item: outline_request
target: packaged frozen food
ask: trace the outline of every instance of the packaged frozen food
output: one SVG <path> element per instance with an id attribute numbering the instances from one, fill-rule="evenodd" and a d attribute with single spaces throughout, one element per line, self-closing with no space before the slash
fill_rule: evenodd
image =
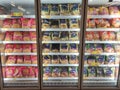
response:
<path id="1" fill-rule="evenodd" d="M 107 56 L 107 57 L 105 61 L 105 64 L 115 64 L 115 58 L 116 60 L 115 56 L 111 55 Z"/>
<path id="2" fill-rule="evenodd" d="M 14 70 L 15 72 L 15 67 L 7 67 L 5 68 L 6 78 L 13 78 Z"/>
<path id="3" fill-rule="evenodd" d="M 77 77 L 78 76 L 78 72 L 77 67 L 69 67 L 69 77 Z"/>
<path id="4" fill-rule="evenodd" d="M 80 8 L 79 4 L 75 4 L 77 3 L 73 4 L 70 4 L 70 11 L 72 15 L 79 15 L 80 13 Z"/>
<path id="5" fill-rule="evenodd" d="M 33 53 L 37 52 L 37 44 L 33 44 L 31 45 L 32 51 L 33 52 L 35 52 Z"/>
<path id="6" fill-rule="evenodd" d="M 120 28 L 120 18 L 115 18 L 111 19 L 111 27 L 116 28 Z"/>
<path id="7" fill-rule="evenodd" d="M 60 19 L 60 22 L 59 27 L 62 28 L 67 28 L 67 20 L 65 19 Z"/>
<path id="8" fill-rule="evenodd" d="M 67 53 L 69 48 L 68 44 L 60 44 L 60 52 L 65 53 L 66 51 Z"/>
<path id="9" fill-rule="evenodd" d="M 13 41 L 22 41 L 23 40 L 22 36 L 22 32 L 18 31 L 16 32 L 14 32 L 13 35 Z"/>
<path id="10" fill-rule="evenodd" d="M 115 68 L 109 67 L 107 67 L 103 69 L 104 71 L 105 78 L 106 77 L 114 77 L 115 75 Z"/>
<path id="11" fill-rule="evenodd" d="M 32 49 L 32 45 L 30 44 L 27 44 L 23 45 L 23 52 L 26 53 L 31 53 Z"/>
<path id="12" fill-rule="evenodd" d="M 7 18 L 3 20 L 3 28 L 11 28 L 12 22 L 12 20 L 11 19 L 7 19 Z"/>
<path id="13" fill-rule="evenodd" d="M 33 67 L 28 67 L 29 69 L 29 78 L 35 78 L 35 68 Z"/>
<path id="14" fill-rule="evenodd" d="M 115 52 L 120 53 L 120 44 L 116 44 L 114 45 L 115 51 Z"/>
<path id="15" fill-rule="evenodd" d="M 31 64 L 32 63 L 31 58 L 31 56 L 26 56 L 28 55 L 24 56 L 24 64 Z"/>
<path id="16" fill-rule="evenodd" d="M 61 32 L 60 37 L 60 39 L 65 41 L 68 40 L 69 34 L 67 31 L 63 31 L 65 32 Z"/>
<path id="17" fill-rule="evenodd" d="M 60 44 L 52 44 L 52 49 L 51 47 L 52 51 L 53 52 L 59 52 L 60 50 Z"/>
<path id="18" fill-rule="evenodd" d="M 21 53 L 23 50 L 22 45 L 18 44 L 14 44 L 13 54 L 14 53 Z"/>
<path id="19" fill-rule="evenodd" d="M 50 23 L 48 19 L 43 19 L 42 22 L 42 28 L 50 28 Z"/>
<path id="20" fill-rule="evenodd" d="M 50 41 L 51 39 L 51 32 L 43 32 L 43 35 L 42 40 L 45 41 Z"/>
<path id="21" fill-rule="evenodd" d="M 13 45 L 11 44 L 6 44 L 5 47 L 5 53 L 12 53 L 13 51 Z"/>
<path id="22" fill-rule="evenodd" d="M 87 61 L 87 63 L 91 66 L 95 64 L 96 63 L 96 59 L 95 56 L 88 56 Z"/>
<path id="23" fill-rule="evenodd" d="M 51 28 L 59 28 L 59 20 L 51 20 L 51 25 L 50 23 Z"/>
<path id="24" fill-rule="evenodd" d="M 60 76 L 63 77 L 68 77 L 68 68 L 66 67 L 62 67 L 61 70 Z"/>
<path id="25" fill-rule="evenodd" d="M 104 44 L 104 52 L 110 53 L 114 53 L 115 52 L 114 47 L 112 44 Z"/>
<path id="26" fill-rule="evenodd" d="M 105 60 L 105 56 L 102 55 L 98 56 L 100 55 L 96 56 L 97 65 L 98 63 L 99 65 L 104 64 Z"/>
<path id="27" fill-rule="evenodd" d="M 63 15 L 69 15 L 69 10 L 70 12 L 69 8 L 69 4 L 60 4 L 60 14 Z"/>
<path id="28" fill-rule="evenodd" d="M 38 77 L 38 67 L 35 67 L 35 76 Z"/>
<path id="29" fill-rule="evenodd" d="M 76 44 L 70 44 L 69 48 L 69 52 L 72 52 L 77 53 L 78 51 L 78 45 Z"/>
<path id="30" fill-rule="evenodd" d="M 16 56 L 17 60 L 17 62 L 15 63 L 19 64 L 23 64 L 23 56 Z"/>
<path id="31" fill-rule="evenodd" d="M 3 20 L 0 20 L 0 28 L 2 28 L 3 24 Z"/>
<path id="32" fill-rule="evenodd" d="M 84 56 L 84 63 L 85 65 L 89 63 L 86 62 L 89 62 L 87 61 L 88 59 L 87 60 L 88 56 Z"/>
<path id="33" fill-rule="evenodd" d="M 6 47 L 5 49 L 6 45 L 2 44 L 0 44 L 0 51 L 1 53 L 6 51 Z"/>
<path id="34" fill-rule="evenodd" d="M 3 41 L 5 37 L 5 33 L 4 32 L 0 32 L 0 41 Z"/>
<path id="35" fill-rule="evenodd" d="M 15 64 L 16 62 L 16 56 L 8 56 L 6 63 L 7 64 Z"/>
<path id="36" fill-rule="evenodd" d="M 51 57 L 52 56 L 47 55 L 43 56 L 43 64 L 51 64 Z"/>
<path id="37" fill-rule="evenodd" d="M 99 8 L 99 14 L 102 15 L 109 15 L 109 11 L 107 7 L 102 6 L 100 7 Z"/>
<path id="38" fill-rule="evenodd" d="M 70 28 L 79 28 L 80 26 L 79 27 L 79 23 L 78 19 L 70 19 L 69 22 Z"/>
<path id="39" fill-rule="evenodd" d="M 30 41 L 31 40 L 30 37 L 30 32 L 23 32 L 23 41 Z"/>
<path id="40" fill-rule="evenodd" d="M 85 33 L 87 34 L 86 35 L 85 40 L 90 41 L 94 40 L 94 32 L 89 31 Z"/>
<path id="41" fill-rule="evenodd" d="M 110 15 L 120 15 L 120 12 L 118 7 L 116 6 L 110 6 L 109 9 Z"/>
<path id="42" fill-rule="evenodd" d="M 60 63 L 63 64 L 68 64 L 68 56 L 65 55 L 61 55 L 60 58 Z"/>
<path id="43" fill-rule="evenodd" d="M 97 28 L 110 28 L 110 20 L 106 19 L 100 19 L 96 20 L 96 22 Z"/>
<path id="44" fill-rule="evenodd" d="M 51 67 L 44 67 L 43 70 L 43 78 L 51 77 L 52 76 Z"/>
<path id="45" fill-rule="evenodd" d="M 69 40 L 75 41 L 79 40 L 79 36 L 78 32 L 72 31 L 70 31 L 69 34 Z"/>
<path id="46" fill-rule="evenodd" d="M 119 64 L 120 62 L 120 56 L 116 56 L 115 59 L 115 64 Z"/>
<path id="47" fill-rule="evenodd" d="M 35 31 L 31 31 L 30 34 L 31 41 L 36 41 L 37 35 L 36 37 L 36 32 Z"/>
<path id="48" fill-rule="evenodd" d="M 60 32 L 59 31 L 56 31 L 52 32 L 52 40 L 56 40 L 56 41 L 60 40 Z"/>
<path id="49" fill-rule="evenodd" d="M 104 77 L 103 68 L 101 67 L 97 67 L 97 77 Z"/>
<path id="50" fill-rule="evenodd" d="M 102 44 L 93 44 L 93 47 L 91 44 L 90 48 L 93 54 L 94 53 L 102 53 L 103 52 L 103 48 Z"/>
<path id="51" fill-rule="evenodd" d="M 96 77 L 96 71 L 95 67 L 88 67 L 88 77 Z"/>
<path id="52" fill-rule="evenodd" d="M 41 9 L 41 14 L 44 15 L 49 15 L 50 14 L 49 5 L 45 4 L 42 4 Z"/>
<path id="53" fill-rule="evenodd" d="M 50 52 L 51 50 L 51 44 L 43 44 L 43 52 Z"/>
<path id="54" fill-rule="evenodd" d="M 22 28 L 29 28 L 28 23 L 30 19 L 28 18 L 21 18 Z"/>
<path id="55" fill-rule="evenodd" d="M 37 55 L 31 55 L 31 58 L 32 64 L 37 64 Z"/>
<path id="56" fill-rule="evenodd" d="M 69 58 L 69 63 L 72 64 L 78 64 L 78 56 L 74 55 L 70 55 Z"/>
<path id="57" fill-rule="evenodd" d="M 84 78 L 88 77 L 88 71 L 87 67 L 84 67 L 83 75 L 83 79 Z"/>
<path id="58" fill-rule="evenodd" d="M 12 19 L 11 29 L 12 28 L 21 28 L 21 20 L 19 19 Z"/>
<path id="59" fill-rule="evenodd" d="M 31 28 L 36 28 L 36 20 L 33 18 L 31 18 L 28 22 L 28 27 Z"/>
<path id="60" fill-rule="evenodd" d="M 28 67 L 23 67 L 25 66 L 21 67 L 22 71 L 23 77 L 29 77 L 29 75 L 30 71 Z"/>
<path id="61" fill-rule="evenodd" d="M 6 62 L 6 56 L 2 55 L 1 56 L 1 64 L 5 64 Z"/>
<path id="62" fill-rule="evenodd" d="M 115 79 L 118 78 L 119 72 L 119 67 L 115 67 Z"/>
<path id="63" fill-rule="evenodd" d="M 5 41 L 12 41 L 13 39 L 13 32 L 11 32 L 7 31 L 5 37 Z"/>
<path id="64" fill-rule="evenodd" d="M 53 67 L 52 70 L 52 77 L 60 77 L 60 68 L 58 67 Z"/>
<path id="65" fill-rule="evenodd" d="M 110 36 L 109 36 L 108 32 L 104 31 L 105 32 L 100 32 L 101 40 L 104 41 L 109 40 Z"/>
<path id="66" fill-rule="evenodd" d="M 120 32 L 117 32 L 116 37 L 117 40 L 120 41 Z"/>
<path id="67" fill-rule="evenodd" d="M 50 10 L 50 15 L 59 15 L 60 13 L 59 9 L 59 5 L 57 4 L 52 4 Z"/>
<path id="68" fill-rule="evenodd" d="M 99 13 L 99 9 L 94 7 L 88 7 L 88 15 L 98 15 Z"/>
<path id="69" fill-rule="evenodd" d="M 85 52 L 87 53 L 91 53 L 90 45 L 92 44 L 85 44 Z"/>
<path id="70" fill-rule="evenodd" d="M 52 64 L 59 64 L 60 63 L 60 59 L 59 56 L 55 55 L 53 56 L 52 57 Z"/>
<path id="71" fill-rule="evenodd" d="M 22 68 L 20 67 L 15 67 L 13 75 L 14 78 L 22 78 L 23 76 L 22 72 Z"/>
<path id="72" fill-rule="evenodd" d="M 100 33 L 98 32 L 94 32 L 93 37 L 94 40 L 98 40 L 99 42 L 100 38 Z"/>
<path id="73" fill-rule="evenodd" d="M 88 19 L 88 27 L 91 28 L 96 28 L 96 20 L 94 19 Z"/>

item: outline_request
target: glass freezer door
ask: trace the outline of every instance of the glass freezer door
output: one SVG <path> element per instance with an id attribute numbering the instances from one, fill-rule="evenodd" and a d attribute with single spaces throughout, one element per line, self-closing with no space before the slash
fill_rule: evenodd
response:
<path id="1" fill-rule="evenodd" d="M 10 87 L 17 87 L 15 88 L 22 87 L 20 88 L 29 87 L 37 87 L 39 86 L 38 81 L 38 69 L 37 46 L 37 40 L 36 27 L 35 8 L 35 4 L 34 0 L 0 0 L 0 46 L 1 56 L 2 70 L 3 80 L 2 78 L 3 84 L 3 88 Z"/>
<path id="2" fill-rule="evenodd" d="M 42 71 L 41 69 L 42 77 L 42 87 L 45 88 L 52 88 L 54 87 L 59 88 L 57 87 L 66 88 L 79 88 L 80 84 L 79 86 L 79 74 L 80 66 L 79 68 L 80 59 L 79 54 L 80 48 L 80 29 L 81 13 L 82 1 L 80 0 L 41 0 L 41 24 L 42 22 L 41 29 L 41 37 L 42 53 Z"/>
<path id="3" fill-rule="evenodd" d="M 83 87 L 118 87 L 118 74 L 119 70 L 120 54 L 120 2 L 108 2 L 111 0 L 100 0 L 96 2 L 96 0 L 88 0 L 87 14 L 87 18 L 86 22 L 87 22 L 85 34 L 85 38 L 84 59 L 83 78 Z"/>

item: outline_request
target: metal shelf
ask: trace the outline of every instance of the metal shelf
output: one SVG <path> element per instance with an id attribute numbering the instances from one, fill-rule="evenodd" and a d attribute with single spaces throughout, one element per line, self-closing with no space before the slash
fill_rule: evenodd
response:
<path id="1" fill-rule="evenodd" d="M 99 54 L 95 53 L 96 54 L 92 53 L 85 53 L 85 55 L 120 55 L 120 53 L 97 53 Z"/>
<path id="2" fill-rule="evenodd" d="M 111 82 L 109 83 L 116 82 L 118 81 L 116 80 L 104 81 L 105 80 L 95 81 L 89 81 L 85 80 L 87 81 L 83 81 L 83 83 L 89 82 L 90 83 L 108 83 Z"/>
<path id="3" fill-rule="evenodd" d="M 120 42 L 120 41 L 112 41 L 106 40 L 108 41 L 85 41 L 85 43 L 97 43 L 101 44 L 105 43 L 109 43 L 112 44 L 110 43 L 115 44 L 119 44 Z"/>
<path id="4" fill-rule="evenodd" d="M 7 81 L 12 80 L 12 81 L 19 80 L 25 80 L 23 81 L 28 80 L 38 80 L 38 78 L 5 78 L 2 80 L 6 80 L 4 81 L 9 80 Z"/>
<path id="5" fill-rule="evenodd" d="M 100 64 L 102 65 L 96 65 L 94 66 L 105 67 L 119 67 L 119 64 L 112 64 L 114 65 L 110 64 L 106 65 L 104 64 Z M 93 65 L 84 65 L 84 67 L 88 67 Z"/>
<path id="6" fill-rule="evenodd" d="M 113 31 L 117 32 L 120 31 L 120 28 L 87 28 L 86 31 Z"/>
<path id="7" fill-rule="evenodd" d="M 79 41 L 42 41 L 42 43 L 75 43 L 79 44 Z"/>
<path id="8" fill-rule="evenodd" d="M 4 44 L 10 44 L 8 43 L 13 44 L 15 43 L 16 45 L 16 43 L 21 44 L 34 43 L 36 43 L 36 41 L 3 41 Z"/>
<path id="9" fill-rule="evenodd" d="M 2 66 L 37 66 L 37 64 L 2 64 Z"/>
<path id="10" fill-rule="evenodd" d="M 59 66 L 63 67 L 68 66 L 79 66 L 79 64 L 43 64 L 43 66 Z"/>
<path id="11" fill-rule="evenodd" d="M 42 53 L 42 55 L 77 55 L 78 57 L 79 53 Z"/>
<path id="12" fill-rule="evenodd" d="M 25 28 L 0 28 L 0 29 L 2 32 L 9 31 L 36 31 L 36 29 L 27 28 L 23 29 Z"/>
<path id="13" fill-rule="evenodd" d="M 1 53 L 1 55 L 6 55 L 4 56 L 11 55 L 37 55 L 37 53 Z"/>
<path id="14" fill-rule="evenodd" d="M 53 16 L 49 15 L 50 16 L 41 16 L 42 19 L 70 19 L 77 18 L 78 19 L 82 17 L 79 15 L 70 15 L 66 16 L 60 15 Z"/>
<path id="15" fill-rule="evenodd" d="M 87 18 L 93 18 L 91 19 L 100 18 L 105 18 L 109 19 L 114 18 L 120 18 L 120 15 L 88 15 Z"/>
<path id="16" fill-rule="evenodd" d="M 112 78 L 108 77 L 87 77 L 83 80 L 118 80 L 113 77 Z"/>
<path id="17" fill-rule="evenodd" d="M 79 78 L 77 77 L 52 77 L 44 78 L 43 76 L 43 80 L 75 80 Z"/>
<path id="18" fill-rule="evenodd" d="M 80 28 L 73 28 L 75 29 L 69 28 L 62 28 L 64 29 L 60 28 L 43 28 L 42 31 L 80 31 Z"/>

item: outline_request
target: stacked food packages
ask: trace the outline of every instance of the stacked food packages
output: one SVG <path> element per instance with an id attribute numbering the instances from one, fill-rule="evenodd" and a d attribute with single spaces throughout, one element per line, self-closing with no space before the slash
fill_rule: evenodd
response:
<path id="1" fill-rule="evenodd" d="M 0 49 L 1 53 L 4 53 L 1 57 L 1 59 L 3 66 L 3 74 L 4 78 L 34 78 L 38 77 L 38 68 L 36 67 L 37 65 L 37 55 L 38 54 L 34 55 L 31 53 L 37 53 L 36 36 L 36 31 L 31 31 L 31 29 L 35 29 L 36 27 L 36 23 L 34 18 L 24 18 L 20 17 L 16 18 L 12 17 L 14 18 L 6 18 L 3 20 L 1 20 L 0 27 L 3 28 L 3 31 L 1 32 L 0 33 L 0 40 L 3 41 L 3 44 L 0 45 Z M 30 53 L 30 55 L 25 55 L 29 53 Z M 31 66 L 32 64 L 36 66 Z M 6 30 L 4 31 L 5 28 Z M 26 43 L 29 42 L 31 43 Z M 9 54 L 11 55 L 6 55 Z M 18 55 L 21 54 L 23 55 Z M 5 54 L 5 57 L 4 55 Z"/>
<path id="2" fill-rule="evenodd" d="M 74 53 L 78 53 L 79 44 L 77 43 L 73 43 L 71 42 L 78 41 L 79 41 L 79 37 L 80 33 L 79 31 L 74 31 L 74 29 L 79 29 L 80 27 L 80 19 L 76 18 L 77 17 L 71 18 L 63 18 L 61 19 L 60 17 L 63 17 L 80 15 L 80 4 L 72 3 L 74 4 L 42 4 L 41 7 L 41 12 L 42 16 L 44 16 L 47 18 L 42 19 L 42 30 L 43 28 L 42 37 L 42 41 L 47 42 L 42 44 L 42 51 L 43 53 L 47 53 L 48 55 L 43 55 L 42 60 L 43 60 L 43 64 L 46 65 L 43 69 L 43 78 L 54 77 L 78 77 L 78 67 L 74 66 L 74 64 L 78 64 L 79 62 L 78 58 L 80 58 L 76 55 L 74 55 Z M 50 17 L 52 17 L 54 18 L 54 16 L 58 16 L 58 18 L 55 19 L 50 19 Z M 71 65 L 69 64 L 73 64 L 73 66 L 67 66 L 63 67 L 63 65 Z M 57 43 L 51 43 L 52 41 L 55 42 L 57 41 Z M 69 53 L 73 53 L 73 55 L 69 55 Z M 68 31 L 71 29 L 73 29 L 73 31 Z M 52 31 L 49 30 L 49 31 L 46 29 L 51 29 Z M 50 55 L 48 54 L 53 53 L 52 55 Z M 69 30 L 64 30 L 64 29 L 68 29 Z M 55 56 L 54 54 L 55 52 L 56 54 Z M 59 31 L 56 30 L 60 29 L 59 30 Z M 68 42 L 68 43 L 66 42 L 67 40 Z M 63 42 L 65 43 L 60 43 Z M 53 66 L 48 66 L 51 65 Z M 67 52 L 67 56 L 66 54 Z M 61 30 L 63 31 L 60 31 Z M 57 66 L 54 66 L 55 65 Z"/>
<path id="3" fill-rule="evenodd" d="M 85 47 L 85 54 L 86 54 L 84 58 L 84 65 L 85 63 L 84 70 L 84 78 L 95 77 L 109 77 L 117 79 L 118 77 L 118 73 L 119 65 L 118 67 L 120 60 L 120 56 L 118 55 L 120 52 L 120 46 L 119 42 L 120 38 L 120 32 L 115 30 L 118 28 L 120 28 L 120 18 L 114 17 L 116 18 L 110 18 L 110 16 L 118 16 L 120 15 L 120 11 L 119 7 L 115 6 L 106 7 L 102 6 L 98 7 L 94 7 L 90 6 L 92 7 L 88 7 L 88 11 L 87 28 L 88 30 L 91 29 L 91 31 L 87 31 L 86 29 L 85 38 L 86 42 Z M 91 17 L 94 16 L 94 18 Z M 86 67 L 87 66 L 89 67 Z"/>

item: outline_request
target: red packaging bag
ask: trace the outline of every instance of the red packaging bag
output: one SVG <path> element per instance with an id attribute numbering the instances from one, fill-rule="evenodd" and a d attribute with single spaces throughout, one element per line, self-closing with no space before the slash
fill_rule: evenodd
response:
<path id="1" fill-rule="evenodd" d="M 109 40 L 109 35 L 106 31 L 104 32 L 100 32 L 100 36 L 102 41 L 103 41 Z"/>
<path id="2" fill-rule="evenodd" d="M 37 45 L 36 44 L 32 44 L 32 52 L 37 52 Z"/>
<path id="3" fill-rule="evenodd" d="M 35 19 L 31 18 L 28 23 L 28 27 L 31 28 L 36 28 L 36 23 Z"/>
<path id="4" fill-rule="evenodd" d="M 110 28 L 110 20 L 104 19 L 99 19 L 94 21 L 96 21 L 97 28 Z"/>
<path id="5" fill-rule="evenodd" d="M 28 23 L 30 19 L 28 18 L 21 18 L 22 28 L 29 28 Z"/>
<path id="6" fill-rule="evenodd" d="M 23 64 L 23 56 L 16 56 L 17 58 L 17 64 Z"/>
<path id="7" fill-rule="evenodd" d="M 18 44 L 15 44 L 14 47 L 13 53 L 21 53 L 23 49 L 22 50 L 22 45 Z"/>
<path id="8" fill-rule="evenodd" d="M 30 41 L 30 33 L 28 32 L 23 32 L 23 41 Z"/>
<path id="9" fill-rule="evenodd" d="M 110 6 L 109 9 L 110 15 L 120 15 L 120 12 L 118 7 L 116 6 Z"/>
<path id="10" fill-rule="evenodd" d="M 95 40 L 92 38 L 94 38 L 93 34 L 94 36 L 94 32 L 89 32 L 91 31 L 87 32 L 86 33 L 86 40 L 89 41 Z"/>
<path id="11" fill-rule="evenodd" d="M 93 36 L 94 40 L 98 40 L 99 41 L 100 40 L 100 36 L 99 32 L 94 32 Z"/>
<path id="12" fill-rule="evenodd" d="M 18 31 L 16 32 L 14 32 L 13 37 L 13 41 L 22 41 L 22 32 Z"/>
<path id="13" fill-rule="evenodd" d="M 21 67 L 21 72 L 22 70 L 23 77 L 27 77 L 28 79 L 30 71 L 28 67 L 23 67 L 25 66 Z"/>
<path id="14" fill-rule="evenodd" d="M 13 32 L 11 32 L 7 31 L 5 37 L 5 41 L 12 41 L 13 39 Z"/>
<path id="15" fill-rule="evenodd" d="M 32 48 L 31 45 L 32 44 L 27 44 L 23 45 L 23 52 L 26 53 L 31 53 Z"/>
<path id="16" fill-rule="evenodd" d="M 16 62 L 16 56 L 8 56 L 8 58 L 6 62 L 6 64 L 15 64 Z"/>
<path id="17" fill-rule="evenodd" d="M 6 67 L 6 71 L 5 69 L 6 73 L 6 78 L 14 78 L 14 74 L 15 68 L 14 66 L 12 67 Z"/>
<path id="18" fill-rule="evenodd" d="M 99 8 L 99 14 L 102 15 L 109 15 L 109 12 L 107 7 L 102 7 L 104 6 L 100 7 Z"/>
<path id="19" fill-rule="evenodd" d="M 30 33 L 30 37 L 32 41 L 36 41 L 36 32 L 35 31 L 31 31 Z"/>
<path id="20" fill-rule="evenodd" d="M 33 67 L 28 67 L 30 72 L 29 74 L 29 78 L 35 78 L 35 68 Z"/>
<path id="21" fill-rule="evenodd" d="M 11 28 L 12 23 L 11 19 L 4 19 L 3 22 L 3 28 Z"/>
<path id="22" fill-rule="evenodd" d="M 120 19 L 118 18 L 113 18 L 115 19 L 111 19 L 111 23 L 112 27 L 117 28 L 119 28 L 120 26 Z"/>
<path id="23" fill-rule="evenodd" d="M 12 23 L 11 27 L 14 28 L 21 28 L 21 20 L 19 19 L 12 19 Z"/>
<path id="24" fill-rule="evenodd" d="M 15 67 L 14 74 L 13 73 L 14 78 L 22 78 L 23 77 L 22 72 L 22 68 L 20 67 Z"/>
<path id="25" fill-rule="evenodd" d="M 24 64 L 31 64 L 31 57 L 29 56 L 24 56 Z"/>
<path id="26" fill-rule="evenodd" d="M 37 64 L 37 56 L 36 55 L 32 55 L 31 58 L 32 64 Z"/>
<path id="27" fill-rule="evenodd" d="M 35 67 L 35 76 L 38 77 L 38 69 L 39 68 Z"/>
<path id="28" fill-rule="evenodd" d="M 95 28 L 96 26 L 95 20 L 93 19 L 94 20 L 89 20 L 89 21 L 88 24 L 89 22 L 88 27 L 91 28 Z"/>
<path id="29" fill-rule="evenodd" d="M 5 47 L 5 53 L 12 53 L 13 51 L 13 45 L 11 44 L 6 44 Z"/>

